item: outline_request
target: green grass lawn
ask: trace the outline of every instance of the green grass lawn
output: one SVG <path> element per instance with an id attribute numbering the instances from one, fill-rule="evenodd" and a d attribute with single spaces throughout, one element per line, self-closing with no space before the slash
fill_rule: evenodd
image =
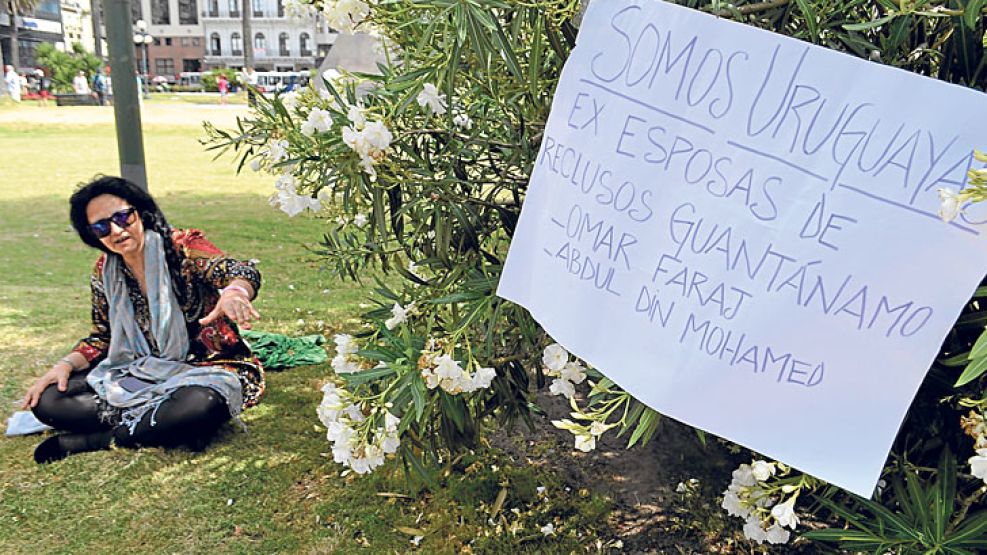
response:
<path id="1" fill-rule="evenodd" d="M 606 503 L 593 496 L 566 501 L 537 500 L 534 489 L 540 484 L 561 492 L 560 480 L 550 469 L 490 467 L 496 453 L 461 460 L 462 472 L 444 476 L 444 489 L 430 494 L 409 488 L 395 460 L 370 477 L 341 476 L 342 468 L 323 455 L 329 448 L 315 414 L 321 386 L 332 371 L 324 364 L 268 374 L 268 394 L 261 405 L 245 413 L 246 434 L 229 427 L 207 452 L 194 454 L 181 450 L 142 449 L 81 454 L 45 467 L 35 466 L 31 454 L 40 436 L 0 439 L 0 553 L 187 553 L 278 552 L 292 553 L 403 552 L 413 549 L 412 536 L 423 533 L 422 552 L 453 552 L 473 540 L 475 552 L 569 552 L 581 546 L 596 551 L 591 536 L 576 537 L 575 529 L 586 530 L 605 520 Z M 68 350 L 88 330 L 89 306 L 88 273 L 98 253 L 81 245 L 68 224 L 67 199 L 75 185 L 99 173 L 117 173 L 114 129 L 109 125 L 63 127 L 43 124 L 0 126 L 0 151 L 5 155 L 0 185 L 0 419 L 6 420 L 30 383 Z M 197 141 L 202 132 L 196 127 L 146 127 L 145 142 L 150 188 L 175 227 L 201 227 L 216 244 L 234 256 L 259 259 L 264 281 L 257 306 L 264 317 L 257 329 L 287 333 L 355 331 L 363 292 L 324 273 L 302 246 L 319 238 L 324 222 L 312 217 L 289 218 L 267 205 L 272 178 L 251 173 L 236 176 L 228 159 L 213 162 Z M 504 509 L 522 507 L 531 522 L 511 533 L 487 525 L 489 505 L 510 484 Z M 537 527 L 555 517 L 570 533 L 547 539 Z M 5 104 L 3 110 L 29 109 Z"/>

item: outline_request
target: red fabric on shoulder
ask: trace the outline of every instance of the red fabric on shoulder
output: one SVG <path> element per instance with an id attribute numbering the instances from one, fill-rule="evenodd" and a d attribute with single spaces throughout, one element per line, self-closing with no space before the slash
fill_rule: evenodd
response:
<path id="1" fill-rule="evenodd" d="M 201 230 L 193 229 L 189 229 L 185 230 L 175 229 L 172 234 L 172 239 L 176 247 L 185 249 L 199 251 L 211 255 L 221 255 L 224 253 L 207 239 L 204 236 Z"/>

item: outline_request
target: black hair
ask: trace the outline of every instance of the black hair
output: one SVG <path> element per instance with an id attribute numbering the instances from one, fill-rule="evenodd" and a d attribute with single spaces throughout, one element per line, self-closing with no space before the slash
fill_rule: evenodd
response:
<path id="1" fill-rule="evenodd" d="M 110 255 L 114 255 L 91 230 L 87 215 L 88 204 L 96 197 L 107 194 L 121 198 L 137 210 L 145 230 L 153 230 L 161 236 L 167 264 L 173 288 L 181 305 L 187 300 L 186 283 L 181 274 L 182 256 L 175 247 L 172 238 L 172 229 L 154 199 L 145 191 L 133 183 L 123 178 L 111 176 L 101 176 L 78 188 L 70 198 L 70 219 L 73 227 L 83 242 L 89 246 L 100 250 Z"/>

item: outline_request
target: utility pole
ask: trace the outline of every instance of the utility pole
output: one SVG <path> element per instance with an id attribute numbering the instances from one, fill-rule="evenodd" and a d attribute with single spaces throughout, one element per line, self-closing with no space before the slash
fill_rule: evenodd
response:
<path id="1" fill-rule="evenodd" d="M 141 127 L 141 118 L 136 77 L 136 65 L 132 23 L 131 0 L 104 0 L 107 34 L 112 81 L 113 101 L 121 176 L 146 190 L 148 189 Z"/>

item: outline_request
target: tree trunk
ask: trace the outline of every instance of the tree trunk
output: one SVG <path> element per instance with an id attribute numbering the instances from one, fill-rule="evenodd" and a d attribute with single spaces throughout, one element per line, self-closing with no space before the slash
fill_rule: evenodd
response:
<path id="1" fill-rule="evenodd" d="M 251 26 L 252 8 L 252 4 L 251 0 L 242 0 L 242 19 L 243 47 L 244 69 L 253 67 L 254 63 L 253 38 Z"/>
<path id="2" fill-rule="evenodd" d="M 102 45 L 102 4 L 100 0 L 92 0 L 91 10 L 92 10 L 91 16 L 93 28 L 93 33 L 95 38 L 94 49 L 94 53 L 102 61 L 104 61 L 104 57 Z"/>
<path id="3" fill-rule="evenodd" d="M 11 62 L 16 72 L 19 66 L 19 37 L 17 21 L 17 12 L 16 7 L 13 2 L 8 2 L 8 11 L 10 19 L 11 34 L 10 32 L 11 45 L 10 50 Z"/>

